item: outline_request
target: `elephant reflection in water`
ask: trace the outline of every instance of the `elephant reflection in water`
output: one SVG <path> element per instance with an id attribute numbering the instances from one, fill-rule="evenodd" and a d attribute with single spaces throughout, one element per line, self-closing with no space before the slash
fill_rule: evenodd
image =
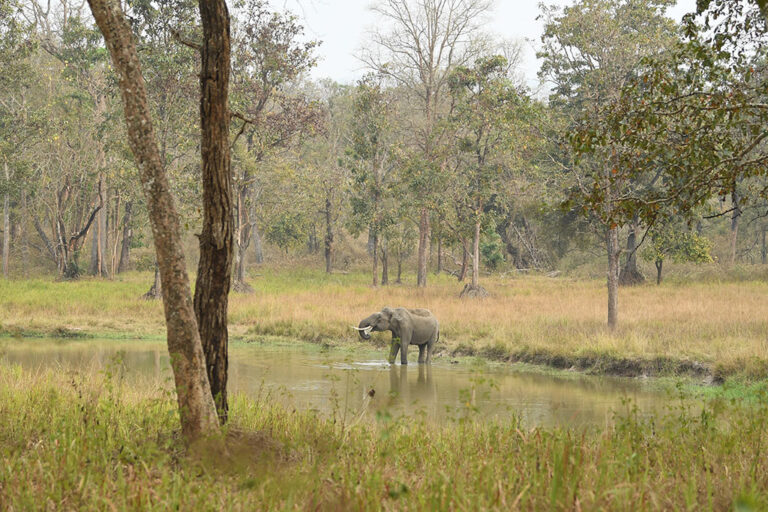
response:
<path id="1" fill-rule="evenodd" d="M 437 409 L 437 389 L 436 384 L 432 377 L 432 365 L 419 365 L 417 381 L 408 380 L 408 366 L 398 366 L 392 365 L 389 370 L 390 387 L 388 407 L 405 407 L 412 406 L 416 409 L 434 414 Z"/>

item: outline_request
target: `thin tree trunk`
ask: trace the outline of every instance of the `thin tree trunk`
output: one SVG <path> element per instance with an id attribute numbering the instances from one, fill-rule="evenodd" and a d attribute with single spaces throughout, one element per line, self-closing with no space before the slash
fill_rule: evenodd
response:
<path id="1" fill-rule="evenodd" d="M 479 219 L 475 222 L 475 226 L 473 244 L 473 252 L 472 273 L 471 284 L 472 288 L 477 288 L 479 285 L 479 277 L 480 255 L 479 247 L 480 245 L 480 239 L 481 223 Z"/>
<path id="2" fill-rule="evenodd" d="M 766 243 L 766 230 L 764 226 L 761 232 L 761 262 L 764 266 L 768 261 L 768 247 Z"/>
<path id="3" fill-rule="evenodd" d="M 463 282 L 465 280 L 468 269 L 468 264 L 469 254 L 466 243 L 463 239 L 462 242 L 462 263 L 458 279 L 459 282 Z"/>
<path id="4" fill-rule="evenodd" d="M 132 214 L 132 201 L 127 201 L 124 210 L 123 225 L 122 242 L 119 263 L 117 271 L 119 273 L 126 271 L 130 265 L 130 248 L 132 243 L 133 231 L 131 226 Z"/>
<path id="5" fill-rule="evenodd" d="M 427 263 L 429 236 L 429 212 L 426 208 L 422 208 L 421 212 L 419 228 L 418 262 L 417 273 L 417 287 L 427 287 Z"/>
<path id="6" fill-rule="evenodd" d="M 606 244 L 608 260 L 608 274 L 607 278 L 608 296 L 608 327 L 611 329 L 616 329 L 618 321 L 618 298 L 619 276 L 619 253 L 618 228 L 614 226 L 608 228 L 606 234 Z"/>
<path id="7" fill-rule="evenodd" d="M 730 265 L 734 265 L 736 263 L 737 255 L 737 247 L 739 224 L 739 220 L 741 215 L 740 202 L 740 196 L 735 190 L 732 194 L 732 203 L 733 209 L 731 223 L 730 255 Z"/>
<path id="8" fill-rule="evenodd" d="M 385 247 L 385 244 L 381 244 L 381 260 L 382 264 L 381 285 L 386 287 L 388 284 L 388 253 Z"/>
<path id="9" fill-rule="evenodd" d="M 9 200 L 9 193 L 6 191 L 3 197 L 3 231 L 2 254 L 2 265 L 3 275 L 6 280 L 9 276 L 9 262 L 10 240 L 10 223 Z M 9 171 L 7 161 L 4 161 L 4 173 L 6 184 L 8 186 L 10 182 Z"/>
<path id="10" fill-rule="evenodd" d="M 159 266 L 156 260 L 155 262 L 154 267 L 154 280 L 153 284 L 147 293 L 142 296 L 143 299 L 148 300 L 154 300 L 162 298 L 162 282 L 160 276 Z"/>
<path id="11" fill-rule="evenodd" d="M 443 270 L 442 249 L 442 227 L 437 239 L 437 265 L 436 274 L 440 274 Z"/>
<path id="12" fill-rule="evenodd" d="M 252 233 L 254 249 L 254 261 L 258 264 L 262 264 L 264 261 L 263 251 L 261 239 L 257 226 L 254 222 L 252 229 Z"/>
<path id="13" fill-rule="evenodd" d="M 618 283 L 622 286 L 631 286 L 641 284 L 645 281 L 645 278 L 638 268 L 637 263 L 637 237 L 640 230 L 639 222 L 636 218 L 630 225 L 626 248 L 627 258 L 625 264 L 621 270 Z"/>
<path id="14" fill-rule="evenodd" d="M 657 281 L 656 279 L 657 286 L 661 284 L 662 280 L 662 276 L 663 260 L 659 259 L 657 259 L 656 261 L 655 259 L 655 264 L 657 271 Z"/>
<path id="15" fill-rule="evenodd" d="M 230 69 L 230 20 L 225 0 L 198 0 L 203 30 L 203 39 L 200 81 L 201 89 L 200 112 L 202 133 L 201 141 L 203 197 L 203 226 L 200 238 L 200 257 L 195 289 L 194 304 L 210 384 L 220 421 L 226 422 L 228 414 L 227 388 L 228 372 L 228 332 L 227 323 L 228 301 L 232 275 L 234 226 L 232 180 L 230 164 L 228 93 Z"/>
<path id="16" fill-rule="evenodd" d="M 324 252 L 326 267 L 326 273 L 330 274 L 332 271 L 332 258 L 333 240 L 334 242 L 331 208 L 331 201 L 329 197 L 326 197 L 325 206 L 325 217 L 326 231 L 324 243 Z"/>
<path id="17" fill-rule="evenodd" d="M 28 217 L 26 190 L 22 187 L 21 194 L 21 202 L 22 222 L 20 222 L 20 235 L 22 258 L 21 257 L 22 273 L 26 279 L 28 276 L 28 267 L 30 258 L 29 247 L 28 232 L 25 226 L 25 222 Z"/>
<path id="18" fill-rule="evenodd" d="M 205 370 L 205 361 L 190 294 L 190 288 L 182 246 L 180 226 L 168 180 L 158 148 L 148 105 L 145 85 L 131 29 L 116 0 L 88 0 L 94 18 L 106 41 L 116 73 L 124 107 L 129 142 L 136 161 L 147 202 L 162 281 L 168 348 L 174 376 L 183 435 L 188 441 L 219 432 L 215 406 Z"/>
<path id="19" fill-rule="evenodd" d="M 379 245 L 378 238 L 378 234 L 373 230 L 372 237 L 372 285 L 377 288 L 378 284 L 378 246 Z"/>
<path id="20" fill-rule="evenodd" d="M 397 264 L 397 276 L 396 283 L 401 285 L 402 281 L 402 255 L 398 253 Z"/>

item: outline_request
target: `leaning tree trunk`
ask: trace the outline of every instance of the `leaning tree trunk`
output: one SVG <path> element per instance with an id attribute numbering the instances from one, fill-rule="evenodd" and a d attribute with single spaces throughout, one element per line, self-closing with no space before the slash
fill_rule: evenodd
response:
<path id="1" fill-rule="evenodd" d="M 233 235 L 234 225 L 231 169 L 230 165 L 228 93 L 230 69 L 230 20 L 225 0 L 198 0 L 203 29 L 202 60 L 200 78 L 201 93 L 200 110 L 202 133 L 201 142 L 203 197 L 203 226 L 200 238 L 200 257 L 194 297 L 194 305 L 212 393 L 220 420 L 225 423 L 228 413 L 227 389 L 228 371 L 228 330 L 227 326 L 228 296 L 230 290 L 233 258 Z"/>
<path id="2" fill-rule="evenodd" d="M 417 270 L 417 287 L 427 287 L 427 245 L 429 241 L 429 212 L 426 208 L 422 208 L 421 213 L 419 227 L 418 263 Z"/>
<path id="3" fill-rule="evenodd" d="M 10 239 L 10 225 L 9 202 L 9 194 L 7 189 L 3 197 L 3 230 L 2 253 L 2 269 L 4 278 L 8 280 L 9 274 L 9 261 Z M 4 161 L 4 173 L 6 185 L 10 184 L 9 171 L 7 161 Z"/>
<path id="4" fill-rule="evenodd" d="M 611 329 L 616 329 L 618 321 L 618 298 L 619 276 L 619 252 L 618 229 L 615 225 L 608 228 L 606 234 L 606 245 L 608 260 L 608 274 L 607 278 L 608 298 L 608 327 Z"/>
<path id="5" fill-rule="evenodd" d="M 180 226 L 168 180 L 156 141 L 147 99 L 146 88 L 130 26 L 116 0 L 88 0 L 94 18 L 105 39 L 116 73 L 124 107 L 129 143 L 139 169 L 142 186 L 147 202 L 162 281 L 168 348 L 175 381 L 182 431 L 186 440 L 192 441 L 202 436 L 219 432 L 218 422 L 205 368 L 205 361 L 190 294 L 190 288 L 182 246 Z"/>

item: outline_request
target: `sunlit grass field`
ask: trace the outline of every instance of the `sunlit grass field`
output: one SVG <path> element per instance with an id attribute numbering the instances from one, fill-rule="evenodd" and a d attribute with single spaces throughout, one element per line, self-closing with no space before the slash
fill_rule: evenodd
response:
<path id="1" fill-rule="evenodd" d="M 441 323 L 441 349 L 444 354 L 473 354 L 499 360 L 514 360 L 625 375 L 689 373 L 719 378 L 743 377 L 752 379 L 768 377 L 768 283 L 760 281 L 689 282 L 623 288 L 620 293 L 620 328 L 612 334 L 605 327 L 606 294 L 603 280 L 537 277 L 486 277 L 482 283 L 492 294 L 488 299 L 458 299 L 461 286 L 453 277 L 431 275 L 427 290 L 420 290 L 411 285 L 395 285 L 374 289 L 368 285 L 368 276 L 360 273 L 326 275 L 320 271 L 296 269 L 275 271 L 265 270 L 249 279 L 256 292 L 250 295 L 232 294 L 230 305 L 231 334 L 240 338 L 272 335 L 331 344 L 359 343 L 351 325 L 384 306 L 425 307 L 431 309 Z M 38 280 L 0 282 L 0 330 L 9 335 L 41 334 L 68 335 L 88 334 L 128 337 L 162 337 L 165 331 L 160 303 L 139 299 L 152 282 L 150 273 L 129 273 L 112 280 L 84 279 L 73 283 Z M 388 338 L 388 333 L 373 335 L 381 339 Z"/>
<path id="2" fill-rule="evenodd" d="M 123 381 L 118 371 L 70 373 L 55 369 L 30 373 L 17 366 L 0 366 L 0 504 L 3 510 L 463 510 L 765 510 L 768 505 L 768 400 L 744 405 L 719 401 L 690 409 L 683 405 L 654 420 L 640 418 L 629 403 L 613 425 L 600 428 L 524 428 L 514 420 L 501 424 L 471 418 L 436 427 L 419 417 L 398 419 L 383 415 L 373 422 L 342 421 L 340 414 L 319 416 L 314 412 L 285 409 L 278 397 L 266 393 L 254 401 L 238 396 L 233 398 L 224 454 L 219 441 L 214 452 L 204 443 L 189 449 L 180 442 L 175 401 L 167 394 L 146 384 Z"/>

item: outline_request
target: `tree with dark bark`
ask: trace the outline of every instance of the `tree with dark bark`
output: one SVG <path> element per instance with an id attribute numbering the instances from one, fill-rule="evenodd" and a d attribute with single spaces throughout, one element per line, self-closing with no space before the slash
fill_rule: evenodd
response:
<path id="1" fill-rule="evenodd" d="M 228 329 L 227 325 L 228 303 L 232 273 L 234 224 L 232 176 L 230 166 L 230 142 L 229 138 L 230 116 L 228 100 L 231 50 L 230 45 L 230 22 L 228 9 L 224 0 L 199 0 L 199 7 L 203 30 L 203 41 L 201 50 L 200 95 L 201 147 L 203 195 L 203 227 L 199 238 L 200 254 L 194 299 L 194 308 L 205 358 L 210 388 L 221 423 L 226 422 L 228 415 L 227 385 L 228 377 Z"/>

